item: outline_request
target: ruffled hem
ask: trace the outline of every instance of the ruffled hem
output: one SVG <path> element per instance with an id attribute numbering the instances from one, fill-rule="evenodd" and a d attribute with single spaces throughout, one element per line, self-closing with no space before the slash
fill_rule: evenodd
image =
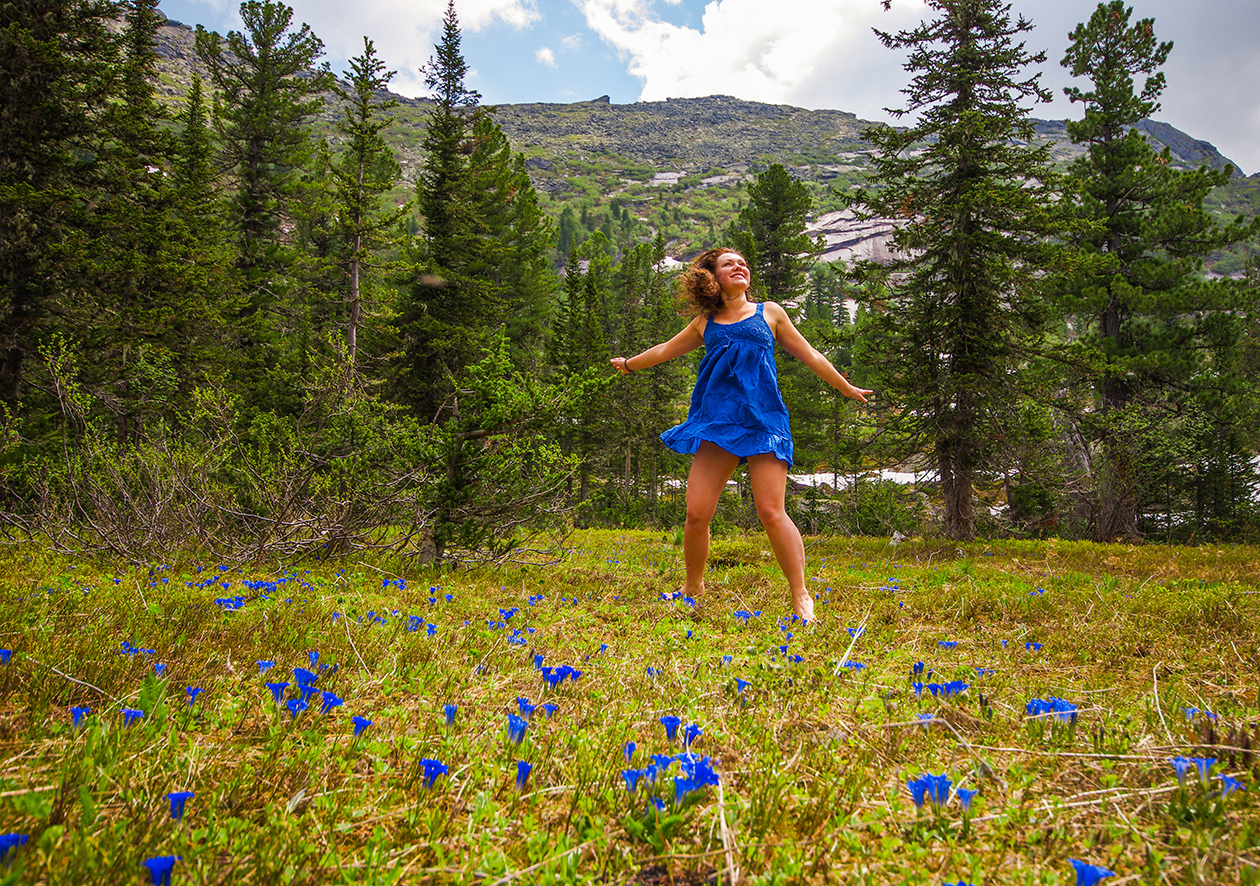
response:
<path id="1" fill-rule="evenodd" d="M 685 422 L 660 434 L 660 439 L 670 449 L 681 454 L 696 454 L 701 442 L 709 441 L 730 453 L 740 457 L 743 464 L 749 456 L 768 453 L 791 466 L 794 462 L 794 449 L 791 437 L 764 431 L 750 431 L 740 427 L 724 433 L 722 429 L 707 424 L 703 429 L 689 427 L 689 423 Z"/>

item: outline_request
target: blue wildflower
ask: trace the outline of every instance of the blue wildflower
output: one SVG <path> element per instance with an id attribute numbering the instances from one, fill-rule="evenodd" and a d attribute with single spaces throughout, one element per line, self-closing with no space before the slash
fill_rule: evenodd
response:
<path id="1" fill-rule="evenodd" d="M 318 675 L 308 669 L 300 668 L 293 668 L 294 679 L 299 689 L 304 691 L 309 687 L 313 687 L 318 679 Z"/>
<path id="2" fill-rule="evenodd" d="M 1026 650 L 1033 651 L 1040 651 L 1043 644 L 1033 641 L 1027 641 L 1025 645 Z"/>
<path id="3" fill-rule="evenodd" d="M 1103 877 L 1115 876 L 1113 872 L 1102 867 L 1074 859 L 1069 859 L 1075 870 L 1077 877 L 1077 886 L 1097 886 Z"/>
<path id="4" fill-rule="evenodd" d="M 742 694 L 745 688 L 751 685 L 751 682 L 744 680 L 740 678 L 736 678 L 736 682 L 737 694 Z"/>
<path id="5" fill-rule="evenodd" d="M 130 726 L 137 720 L 141 719 L 145 716 L 145 712 L 143 710 L 135 709 L 127 709 L 125 708 L 121 711 L 124 718 L 124 726 Z"/>
<path id="6" fill-rule="evenodd" d="M 1207 785 L 1210 775 L 1210 770 L 1217 762 L 1216 758 L 1178 756 L 1170 759 L 1170 763 L 1174 767 L 1179 782 L 1184 786 L 1186 775 L 1193 770 L 1197 770 L 1201 783 Z"/>
<path id="7" fill-rule="evenodd" d="M 5 665 L 9 663 L 12 655 L 12 649 L 0 649 L 0 665 Z"/>
<path id="8" fill-rule="evenodd" d="M 1059 698 L 1051 696 L 1044 699 L 1031 699 L 1026 706 L 1026 712 L 1031 717 L 1053 715 L 1054 719 L 1064 722 L 1075 722 L 1078 714 L 1078 709 L 1076 705 Z"/>
<path id="9" fill-rule="evenodd" d="M 435 759 L 424 758 L 419 761 L 423 769 L 422 784 L 426 788 L 432 788 L 438 777 L 448 772 L 447 765 Z"/>
<path id="10" fill-rule="evenodd" d="M 865 663 L 849 660 L 844 661 L 842 666 L 856 672 L 865 669 L 866 667 Z M 798 655 L 794 658 L 800 658 Z"/>
<path id="11" fill-rule="evenodd" d="M 260 675 L 275 666 L 275 662 L 270 660 L 258 660 L 257 663 Z"/>
<path id="12" fill-rule="evenodd" d="M 914 663 L 912 670 L 913 675 L 919 675 L 923 674 L 925 667 L 925 663 L 921 661 Z"/>
<path id="13" fill-rule="evenodd" d="M 458 705 L 452 703 L 448 703 L 444 707 L 445 722 L 448 727 L 453 726 L 455 722 L 458 710 Z"/>
<path id="14" fill-rule="evenodd" d="M 730 665 L 734 657 L 728 654 L 724 654 L 722 658 L 723 665 Z"/>
<path id="15" fill-rule="evenodd" d="M 971 801 L 978 792 L 978 791 L 966 789 L 959 787 L 955 792 L 958 798 L 963 814 L 965 815 L 969 814 Z"/>
<path id="16" fill-rule="evenodd" d="M 526 761 L 520 760 L 517 763 L 516 787 L 517 791 L 522 792 L 526 789 L 528 778 L 532 769 L 532 764 Z"/>
<path id="17" fill-rule="evenodd" d="M 536 709 L 542 711 L 545 716 L 548 720 L 552 718 L 554 714 L 558 711 L 558 705 L 551 703 L 546 703 L 536 706 Z"/>
<path id="18" fill-rule="evenodd" d="M 91 713 L 91 709 L 86 706 L 71 706 L 70 711 L 74 728 L 79 728 L 82 724 L 83 720 Z"/>
<path id="19" fill-rule="evenodd" d="M 520 744 L 524 738 L 528 727 L 528 722 L 520 717 L 513 714 L 508 714 L 507 737 L 514 744 Z"/>
<path id="20" fill-rule="evenodd" d="M 269 682 L 265 684 L 272 693 L 274 702 L 278 704 L 282 702 L 284 694 L 290 684 L 287 682 Z"/>
<path id="21" fill-rule="evenodd" d="M 689 749 L 691 745 L 703 732 L 702 727 L 694 723 L 688 725 L 684 730 L 684 736 L 683 740 L 684 748 Z"/>
<path id="22" fill-rule="evenodd" d="M 321 713 L 326 714 L 334 708 L 343 705 L 343 700 L 330 691 L 321 692 L 322 701 Z"/>
<path id="23" fill-rule="evenodd" d="M 186 687 L 187 699 L 187 703 L 190 707 L 194 705 L 199 695 L 203 693 L 203 689 L 199 687 L 191 686 Z"/>
<path id="24" fill-rule="evenodd" d="M 1219 777 L 1222 784 L 1221 796 L 1224 797 L 1236 790 L 1246 790 L 1245 786 L 1239 781 L 1222 773 Z"/>
<path id="25" fill-rule="evenodd" d="M 0 861 L 5 861 L 11 851 L 24 844 L 28 841 L 28 835 L 19 833 L 8 833 L 0 835 Z"/>
<path id="26" fill-rule="evenodd" d="M 625 780 L 628 794 L 636 791 L 638 780 L 644 776 L 644 771 L 636 769 L 622 770 L 622 775 Z"/>
<path id="27" fill-rule="evenodd" d="M 919 722 L 926 724 L 930 723 L 935 717 L 935 715 L 929 712 L 918 714 L 916 718 Z"/>
<path id="28" fill-rule="evenodd" d="M 527 720 L 531 718 L 536 706 L 530 702 L 529 698 L 523 697 L 518 697 L 517 700 L 520 715 Z"/>
<path id="29" fill-rule="evenodd" d="M 173 868 L 176 862 L 180 860 L 181 856 L 163 856 L 150 858 L 143 861 L 143 865 L 147 868 L 151 878 L 152 886 L 170 886 Z"/>
<path id="30" fill-rule="evenodd" d="M 309 705 L 307 701 L 304 699 L 292 699 L 286 702 L 286 706 L 291 714 L 291 718 L 296 720 L 300 713 L 308 709 Z"/>
<path id="31" fill-rule="evenodd" d="M 374 724 L 371 720 L 356 714 L 352 719 L 354 730 L 353 734 L 355 738 L 359 736 L 370 726 Z"/>
<path id="32" fill-rule="evenodd" d="M 921 696 L 924 688 L 924 684 L 920 681 L 916 681 L 911 684 L 911 686 L 917 696 Z"/>
<path id="33" fill-rule="evenodd" d="M 632 758 L 637 747 L 636 743 L 633 741 L 627 741 L 623 747 L 623 753 L 627 763 L 631 762 Z"/>
<path id="34" fill-rule="evenodd" d="M 186 801 L 194 797 L 195 793 L 191 791 L 170 792 L 167 796 L 170 803 L 170 812 L 172 820 L 182 820 Z"/>
<path id="35" fill-rule="evenodd" d="M 167 665 L 159 662 L 154 664 L 155 677 L 161 678 L 166 675 Z"/>
<path id="36" fill-rule="evenodd" d="M 675 740 L 677 730 L 681 722 L 680 718 L 674 715 L 663 715 L 659 722 L 664 726 L 667 740 L 671 742 Z"/>
<path id="37" fill-rule="evenodd" d="M 958 641 L 942 640 L 938 642 L 938 646 L 943 649 L 951 650 L 957 647 Z"/>
<path id="38" fill-rule="evenodd" d="M 667 805 L 659 797 L 653 796 L 649 798 L 649 805 L 648 814 L 651 814 L 653 807 L 657 813 L 665 811 L 667 809 Z"/>
<path id="39" fill-rule="evenodd" d="M 916 806 L 921 809 L 925 802 L 929 802 L 933 807 L 938 809 L 944 805 L 948 800 L 951 782 L 946 774 L 936 775 L 924 773 L 916 778 L 907 781 L 907 785 Z"/>

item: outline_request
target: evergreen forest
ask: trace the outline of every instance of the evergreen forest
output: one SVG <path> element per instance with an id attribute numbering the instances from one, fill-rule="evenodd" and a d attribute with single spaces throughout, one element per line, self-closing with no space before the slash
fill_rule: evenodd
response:
<path id="1" fill-rule="evenodd" d="M 280 0 L 245 0 L 239 33 L 196 32 L 200 75 L 175 107 L 158 95 L 157 0 L 15 0 L 0 9 L 0 520 L 8 537 L 147 563 L 180 549 L 238 562 L 382 549 L 439 565 L 478 562 L 560 544 L 571 527 L 652 527 L 672 535 L 681 524 L 688 459 L 665 449 L 656 436 L 684 417 L 699 354 L 617 378 L 609 357 L 636 354 L 684 327 L 670 262 L 694 246 L 607 195 L 574 212 L 535 190 L 527 161 L 468 82 L 454 0 L 424 75 L 432 96 L 416 136 L 422 164 L 411 186 L 385 133 L 395 122 L 390 72 L 368 36 L 345 72 L 327 68 L 320 39 Z M 1136 128 L 1158 110 L 1170 44 L 1121 2 L 1102 3 L 1071 35 L 1074 160 L 1059 162 L 1033 136 L 1031 108 L 1048 99 L 1023 39 L 1033 25 L 998 0 L 931 0 L 922 26 L 878 38 L 906 56 L 905 126 L 868 128 L 869 175 L 821 193 L 772 162 L 743 186 L 737 212 L 709 226 L 712 243 L 737 247 L 753 266 L 756 297 L 782 302 L 808 340 L 875 397 L 868 407 L 846 401 L 780 350 L 777 365 L 798 448 L 789 508 L 807 534 L 1058 537 L 1104 541 L 1255 541 L 1260 535 L 1260 325 L 1260 273 L 1249 258 L 1226 276 L 1204 273 L 1208 256 L 1254 252 L 1260 225 L 1244 216 L 1223 218 L 1205 203 L 1233 170 L 1177 167 Z M 824 206 L 897 221 L 889 263 L 823 263 L 805 224 Z M 744 478 L 720 505 L 714 532 L 756 523 Z M 311 124 L 334 108 L 331 131 Z"/>

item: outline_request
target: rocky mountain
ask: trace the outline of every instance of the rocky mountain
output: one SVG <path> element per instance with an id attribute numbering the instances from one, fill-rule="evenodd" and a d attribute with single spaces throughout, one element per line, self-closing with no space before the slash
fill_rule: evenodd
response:
<path id="1" fill-rule="evenodd" d="M 839 110 L 811 110 L 718 96 L 613 105 L 607 96 L 566 104 L 537 103 L 498 105 L 495 116 L 516 150 L 525 154 L 533 184 L 547 197 L 546 207 L 557 219 L 566 206 L 579 211 L 591 231 L 598 225 L 590 210 L 614 200 L 649 230 L 665 229 L 673 254 L 683 255 L 713 241 L 741 206 L 743 183 L 774 162 L 781 163 L 811 188 L 818 213 L 813 228 L 828 241 L 827 259 L 879 258 L 890 230 L 890 222 L 855 222 L 838 195 L 864 179 L 867 161 L 863 130 L 875 124 Z M 160 90 L 173 105 L 181 102 L 195 71 L 204 74 L 195 53 L 192 28 L 169 20 L 159 33 Z M 390 96 L 399 102 L 388 138 L 396 149 L 406 180 L 399 188 L 398 199 L 404 199 L 420 167 L 420 143 L 429 106 L 427 100 Z M 1145 121 L 1138 127 L 1156 146 L 1169 148 L 1178 166 L 1223 168 L 1231 163 L 1212 146 L 1159 121 Z M 1035 140 L 1048 144 L 1055 159 L 1064 163 L 1082 152 L 1069 141 L 1063 121 L 1037 121 Z M 331 100 L 315 125 L 324 137 L 333 137 L 331 123 L 339 110 Z M 1260 192 L 1260 174 L 1251 178 L 1248 193 Z M 1222 212 L 1233 211 L 1233 202 L 1222 200 Z"/>

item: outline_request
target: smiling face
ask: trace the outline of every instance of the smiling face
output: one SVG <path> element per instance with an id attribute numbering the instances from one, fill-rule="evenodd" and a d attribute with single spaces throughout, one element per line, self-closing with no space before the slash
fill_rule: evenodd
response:
<path id="1" fill-rule="evenodd" d="M 714 273 L 725 300 L 742 295 L 748 288 L 750 284 L 750 271 L 747 263 L 742 256 L 734 252 L 724 252 L 716 258 Z"/>

